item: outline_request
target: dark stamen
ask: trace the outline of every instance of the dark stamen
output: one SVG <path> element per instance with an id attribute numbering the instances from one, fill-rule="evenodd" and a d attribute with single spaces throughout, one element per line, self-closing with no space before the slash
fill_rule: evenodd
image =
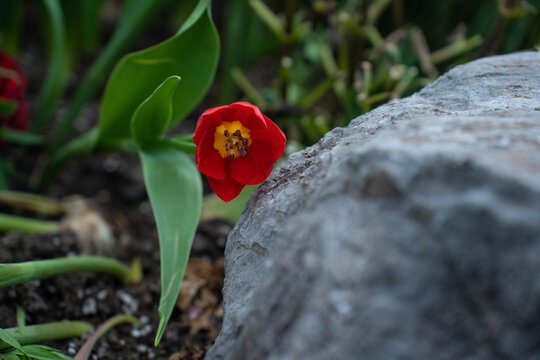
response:
<path id="1" fill-rule="evenodd" d="M 231 146 L 229 142 L 226 142 L 225 147 L 227 151 L 229 151 Z"/>
<path id="2" fill-rule="evenodd" d="M 247 147 L 249 143 L 249 140 L 247 138 L 243 138 L 242 141 L 244 146 Z"/>
<path id="3" fill-rule="evenodd" d="M 244 157 L 246 155 L 243 147 L 242 146 L 238 146 L 238 152 L 240 157 Z"/>
<path id="4" fill-rule="evenodd" d="M 234 153 L 231 153 L 229 156 L 230 159 L 233 160 L 234 160 L 235 156 Z"/>
<path id="5" fill-rule="evenodd" d="M 241 131 L 240 130 L 236 130 L 234 134 L 232 135 L 234 135 L 241 138 Z"/>
<path id="6" fill-rule="evenodd" d="M 224 131 L 224 136 L 227 137 L 229 136 L 229 131 L 227 130 Z"/>
<path id="7" fill-rule="evenodd" d="M 248 146 L 247 143 L 244 147 L 246 153 L 249 152 Z"/>

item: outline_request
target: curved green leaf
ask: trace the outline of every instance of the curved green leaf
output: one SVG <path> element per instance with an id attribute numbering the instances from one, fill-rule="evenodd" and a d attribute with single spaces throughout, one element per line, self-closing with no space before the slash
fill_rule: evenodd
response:
<path id="1" fill-rule="evenodd" d="M 147 99 L 140 104 L 133 115 L 131 123 L 131 132 L 134 139 L 141 145 L 145 143 L 160 140 L 163 135 L 169 126 L 172 114 L 172 106 L 171 101 L 181 77 L 175 76 L 171 76 L 164 81 Z"/>
<path id="2" fill-rule="evenodd" d="M 162 292 L 159 307 L 160 321 L 155 340 L 156 345 L 159 343 L 176 302 L 187 263 L 192 243 L 200 216 L 202 199 L 202 184 L 199 172 L 193 162 L 181 151 L 167 144 L 162 144 L 149 150 L 145 150 L 140 152 L 145 182 L 157 225 L 160 244 L 161 270 L 161 282 Z"/>
<path id="3" fill-rule="evenodd" d="M 118 64 L 112 74 L 106 87 L 101 109 L 99 126 L 100 132 L 100 141 L 110 141 L 114 139 L 131 137 L 130 120 L 137 107 L 150 95 L 153 90 L 167 78 L 173 75 L 180 75 L 182 80 L 173 98 L 173 110 L 172 121 L 177 122 L 191 111 L 204 96 L 214 76 L 217 65 L 219 52 L 219 39 L 208 8 L 209 0 L 203 0 L 195 9 L 179 32 L 171 38 L 153 47 L 127 55 Z"/>

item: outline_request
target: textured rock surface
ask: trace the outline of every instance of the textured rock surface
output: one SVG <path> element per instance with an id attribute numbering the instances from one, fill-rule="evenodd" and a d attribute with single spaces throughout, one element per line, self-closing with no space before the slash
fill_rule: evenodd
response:
<path id="1" fill-rule="evenodd" d="M 408 98 L 392 102 L 352 121 L 347 128 L 334 130 L 314 146 L 290 157 L 251 198 L 247 208 L 229 238 L 226 251 L 225 318 L 223 329 L 207 359 L 540 359 L 540 53 L 529 52 L 488 58 L 457 67 L 420 92 Z"/>

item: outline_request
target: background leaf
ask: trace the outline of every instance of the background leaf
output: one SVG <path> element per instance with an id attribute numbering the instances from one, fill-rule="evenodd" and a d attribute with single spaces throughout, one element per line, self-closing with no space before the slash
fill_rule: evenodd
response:
<path id="1" fill-rule="evenodd" d="M 6 99 L 0 99 L 0 115 L 7 116 L 8 116 L 12 115 L 16 108 L 18 104 L 18 101 L 14 100 Z"/>
<path id="2" fill-rule="evenodd" d="M 53 137 L 49 145 L 50 149 L 55 149 L 61 145 L 71 130 L 74 122 L 77 116 L 87 101 L 93 97 L 99 89 L 117 60 L 125 51 L 132 42 L 146 27 L 149 22 L 154 19 L 156 15 L 169 0 L 147 0 L 143 1 L 135 0 L 125 0 L 122 10 L 122 16 L 118 25 L 112 37 L 86 74 L 73 97 L 65 114 L 54 131 Z M 149 95 L 148 94 L 137 102 L 136 106 Z M 157 85 L 152 87 L 153 90 Z"/>
<path id="3" fill-rule="evenodd" d="M 100 117 L 100 140 L 109 141 L 116 139 L 130 137 L 130 121 L 133 114 L 138 105 L 151 94 L 154 89 L 167 78 L 173 75 L 179 75 L 182 80 L 173 98 L 173 122 L 177 122 L 194 108 L 205 94 L 214 76 L 217 65 L 219 53 L 219 39 L 208 8 L 209 0 L 200 2 L 179 32 L 171 38 L 153 47 L 128 55 L 121 60 L 113 72 L 107 85 L 103 99 Z"/>
<path id="4" fill-rule="evenodd" d="M 141 103 L 133 115 L 131 123 L 132 136 L 138 143 L 143 144 L 150 141 L 156 141 L 160 140 L 166 130 L 168 129 L 172 114 L 172 106 L 171 101 L 180 79 L 178 76 L 171 76 L 164 81 L 145 101 Z"/>
<path id="5" fill-rule="evenodd" d="M 193 162 L 181 151 L 171 145 L 163 144 L 158 147 L 140 152 L 145 182 L 157 225 L 160 244 L 161 272 L 161 282 L 162 292 L 159 307 L 160 321 L 155 340 L 156 346 L 159 342 L 176 302 L 195 233 L 201 212 L 202 194 L 202 184 L 199 172 Z"/>
<path id="6" fill-rule="evenodd" d="M 58 101 L 62 96 L 64 91 L 68 73 L 67 58 L 67 53 L 65 39 L 64 19 L 59 0 L 43 0 L 46 12 L 48 22 L 50 37 L 50 60 L 46 78 L 42 86 L 33 116 L 32 123 L 32 130 L 38 132 L 42 129 L 46 121 L 53 111 Z"/>

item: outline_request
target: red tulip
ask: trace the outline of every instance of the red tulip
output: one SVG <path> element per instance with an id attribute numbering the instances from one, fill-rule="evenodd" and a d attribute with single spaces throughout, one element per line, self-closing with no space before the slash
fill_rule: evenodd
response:
<path id="1" fill-rule="evenodd" d="M 230 105 L 217 107 L 206 110 L 199 118 L 193 139 L 197 146 L 196 159 L 197 167 L 207 178 L 209 183 L 216 194 L 224 201 L 229 201 L 238 196 L 244 186 L 261 183 L 268 178 L 275 162 L 283 153 L 286 141 L 286 137 L 278 127 L 255 106 L 246 102 L 238 102 Z"/>
<path id="2" fill-rule="evenodd" d="M 8 116 L 4 116 L 0 115 L 0 125 L 4 125 L 17 130 L 23 130 L 28 126 L 29 114 L 24 94 L 27 84 L 27 80 L 22 70 L 14 59 L 2 51 L 0 49 L 0 99 L 5 100 L 12 100 L 17 101 L 17 106 L 12 114 Z"/>

